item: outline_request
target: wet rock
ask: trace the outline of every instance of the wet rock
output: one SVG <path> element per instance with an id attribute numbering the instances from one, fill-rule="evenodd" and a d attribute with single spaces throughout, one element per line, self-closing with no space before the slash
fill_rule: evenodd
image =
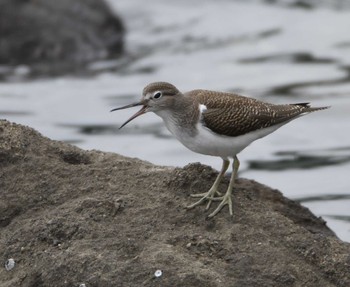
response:
<path id="1" fill-rule="evenodd" d="M 350 286 L 350 245 L 338 239 L 324 221 L 296 202 L 287 199 L 278 191 L 246 179 L 239 179 L 234 192 L 234 217 L 230 217 L 226 209 L 222 210 L 213 220 L 206 220 L 205 205 L 188 211 L 184 207 L 192 200 L 188 194 L 201 192 L 212 184 L 216 174 L 211 168 L 198 164 L 191 164 L 183 168 L 163 168 L 135 159 L 126 158 L 116 154 L 93 151 L 84 151 L 70 145 L 45 138 L 32 129 L 2 120 L 0 124 L 0 220 L 0 256 L 3 260 L 3 266 L 10 257 L 15 259 L 17 266 L 10 271 L 0 267 L 0 286 L 9 286 L 127 286 L 338 286 Z M 225 189 L 228 179 L 219 188 Z"/>
<path id="2" fill-rule="evenodd" d="M 0 65 L 20 65 L 29 72 L 27 67 L 22 65 L 28 65 L 32 68 L 40 71 L 55 72 L 76 68 L 91 61 L 120 55 L 123 50 L 123 36 L 124 30 L 121 20 L 114 14 L 104 1 L 98 0 L 77 0 L 73 1 L 67 0 L 38 0 L 34 1 L 22 0 L 0 0 Z"/>

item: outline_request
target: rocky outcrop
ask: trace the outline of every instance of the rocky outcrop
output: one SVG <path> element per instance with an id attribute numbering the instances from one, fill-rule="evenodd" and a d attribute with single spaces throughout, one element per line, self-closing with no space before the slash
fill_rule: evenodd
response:
<path id="1" fill-rule="evenodd" d="M 119 18 L 113 14 L 104 1 L 100 0 L 37 0 L 33 1 L 23 0 L 0 0 L 0 64 L 13 65 L 26 64 L 48 70 L 52 70 L 78 66 L 94 60 L 106 58 L 119 55 L 123 50 L 123 26 Z"/>
<path id="2" fill-rule="evenodd" d="M 209 167 L 198 164 L 191 164 L 184 168 L 175 168 L 156 166 L 146 162 L 100 151 L 84 151 L 65 143 L 49 140 L 30 128 L 0 120 L 0 256 L 3 262 L 0 269 L 0 286 L 80 286 L 148 286 L 221 286 L 350 286 L 350 245 L 341 241 L 327 227 L 325 222 L 297 203 L 283 197 L 281 193 L 251 180 L 239 179 L 234 194 L 234 217 L 230 217 L 225 208 L 214 219 L 206 220 L 205 205 L 188 211 L 183 207 L 193 201 L 188 194 L 202 192 L 210 186 L 217 173 Z M 225 190 L 228 179 L 220 187 Z"/>

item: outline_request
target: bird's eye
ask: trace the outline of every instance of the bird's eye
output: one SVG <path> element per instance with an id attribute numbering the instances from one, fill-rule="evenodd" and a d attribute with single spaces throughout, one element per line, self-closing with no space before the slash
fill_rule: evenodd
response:
<path id="1" fill-rule="evenodd" d="M 158 99 L 162 97 L 162 93 L 159 91 L 158 91 L 154 93 L 153 97 L 154 99 Z"/>

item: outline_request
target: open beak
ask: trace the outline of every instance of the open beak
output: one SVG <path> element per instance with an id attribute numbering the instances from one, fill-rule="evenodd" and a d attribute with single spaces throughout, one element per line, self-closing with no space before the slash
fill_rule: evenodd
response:
<path id="1" fill-rule="evenodd" d="M 131 121 L 141 115 L 147 112 L 146 110 L 148 106 L 147 106 L 145 102 L 141 101 L 139 102 L 127 105 L 122 107 L 116 108 L 111 110 L 111 112 L 118 110 L 126 109 L 129 108 L 137 106 L 143 105 L 141 109 L 127 120 L 127 121 L 122 124 L 119 128 L 120 129 L 130 122 Z"/>

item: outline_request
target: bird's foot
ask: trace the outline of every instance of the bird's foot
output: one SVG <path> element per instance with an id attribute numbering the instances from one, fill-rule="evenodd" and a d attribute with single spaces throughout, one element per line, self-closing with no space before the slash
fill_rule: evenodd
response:
<path id="1" fill-rule="evenodd" d="M 208 203 L 206 207 L 206 210 L 208 210 L 210 206 L 212 201 L 216 199 L 215 195 L 218 194 L 220 197 L 221 193 L 218 190 L 214 189 L 210 189 L 207 193 L 193 194 L 189 195 L 192 197 L 201 197 L 201 199 L 194 203 L 186 207 L 186 208 L 190 209 L 195 207 L 195 206 L 199 205 L 208 200 Z"/>
<path id="2" fill-rule="evenodd" d="M 229 212 L 231 216 L 233 215 L 232 200 L 232 192 L 235 179 L 237 176 L 237 172 L 239 167 L 239 163 L 238 158 L 234 155 L 233 170 L 231 175 L 230 182 L 228 188 L 226 192 L 223 197 L 218 191 L 218 187 L 221 181 L 221 180 L 225 173 L 229 164 L 228 160 L 223 160 L 223 165 L 221 171 L 215 181 L 213 185 L 208 192 L 199 194 L 192 194 L 191 197 L 202 197 L 198 201 L 186 207 L 189 209 L 201 204 L 206 201 L 208 201 L 206 208 L 207 211 L 210 207 L 212 202 L 215 201 L 221 201 L 217 208 L 213 212 L 209 214 L 208 218 L 214 217 L 225 205 L 229 205 Z"/>
<path id="3" fill-rule="evenodd" d="M 222 200 L 218 207 L 210 214 L 209 214 L 208 218 L 212 218 L 213 217 L 226 205 L 230 206 L 229 207 L 229 212 L 231 216 L 233 215 L 232 200 L 232 196 L 231 192 L 226 192 L 226 193 L 223 197 L 219 198 L 218 197 L 216 198 L 210 199 L 216 201 L 222 199 Z"/>

